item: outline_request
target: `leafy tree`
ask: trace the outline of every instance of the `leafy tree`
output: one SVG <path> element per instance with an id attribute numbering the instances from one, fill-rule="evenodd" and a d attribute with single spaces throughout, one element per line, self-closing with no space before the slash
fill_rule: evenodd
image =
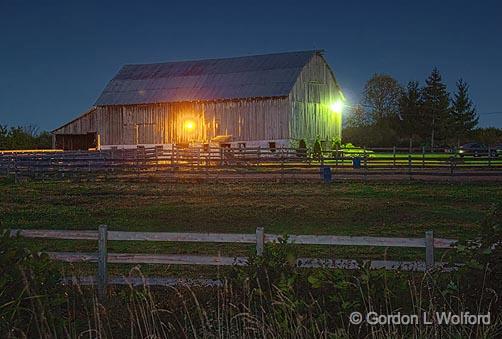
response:
<path id="1" fill-rule="evenodd" d="M 400 131 L 403 136 L 412 140 L 414 135 L 417 135 L 425 139 L 427 133 L 424 129 L 425 123 L 422 108 L 423 104 L 422 99 L 422 90 L 419 85 L 419 83 L 415 81 L 410 81 L 407 85 L 406 89 L 404 90 L 399 103 L 400 107 L 400 111 L 399 115 L 400 119 Z"/>
<path id="2" fill-rule="evenodd" d="M 471 132 L 473 139 L 479 142 L 483 143 L 487 145 L 493 145 L 502 143 L 502 129 L 498 128 L 491 127 L 487 128 L 477 128 L 475 129 Z"/>
<path id="3" fill-rule="evenodd" d="M 7 126 L 0 125 L 0 150 L 19 149 L 47 149 L 52 147 L 52 137 L 50 133 L 45 131 L 40 133 L 37 127 L 30 125 L 22 127 L 21 126 L 8 128 Z"/>
<path id="4" fill-rule="evenodd" d="M 8 147 L 8 130 L 7 126 L 1 125 L 0 126 L 0 150 L 3 149 L 7 149 Z"/>
<path id="5" fill-rule="evenodd" d="M 48 149 L 52 148 L 52 136 L 49 132 L 45 131 L 40 133 L 35 137 L 35 148 L 38 149 Z"/>
<path id="6" fill-rule="evenodd" d="M 366 127 L 370 125 L 370 122 L 368 118 L 368 114 L 367 113 L 362 105 L 358 104 L 353 107 L 352 108 L 349 114 L 345 123 L 345 127 L 349 128 L 358 127 Z"/>
<path id="7" fill-rule="evenodd" d="M 476 110 L 469 96 L 468 91 L 469 87 L 467 83 L 461 79 L 456 83 L 457 89 L 452 104 L 451 114 L 452 128 L 457 139 L 457 144 L 468 136 L 476 126 L 478 123 L 479 118 L 476 112 Z"/>
<path id="8" fill-rule="evenodd" d="M 363 104 L 370 108 L 369 112 L 372 122 L 379 124 L 385 121 L 395 119 L 399 113 L 399 101 L 402 94 L 402 89 L 397 80 L 386 74 L 375 74 L 366 84 L 363 91 Z"/>
<path id="9" fill-rule="evenodd" d="M 438 141 L 444 142 L 448 136 L 448 130 L 450 103 L 449 94 L 445 85 L 442 81 L 441 75 L 438 69 L 434 68 L 430 75 L 426 80 L 426 85 L 422 92 L 423 104 L 423 111 L 426 124 L 425 127 L 429 132 L 432 148 Z"/>
<path id="10" fill-rule="evenodd" d="M 25 132 L 22 127 L 11 127 L 10 131 L 9 132 L 9 148 L 12 149 L 29 149 L 33 148 L 33 137 Z"/>

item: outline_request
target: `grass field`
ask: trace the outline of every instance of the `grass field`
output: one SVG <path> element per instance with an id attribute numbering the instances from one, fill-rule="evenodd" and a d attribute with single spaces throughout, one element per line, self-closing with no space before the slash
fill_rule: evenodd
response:
<path id="1" fill-rule="evenodd" d="M 436 237 L 466 239 L 476 235 L 479 223 L 492 205 L 502 201 L 502 183 L 484 183 L 339 183 L 328 185 L 308 183 L 287 184 L 279 183 L 102 183 L 32 182 L 17 184 L 5 180 L 0 182 L 0 220 L 2 228 L 75 229 L 95 230 L 99 224 L 107 224 L 111 230 L 154 231 L 253 233 L 258 226 L 264 226 L 267 233 L 292 234 L 317 234 L 416 237 L 423 237 L 425 230 L 434 230 Z M 174 253 L 246 255 L 253 251 L 253 246 L 178 243 L 110 242 L 109 252 L 156 253 Z M 298 248 L 303 255 L 361 259 L 366 258 L 423 259 L 423 250 L 390 249 L 363 247 L 308 247 Z M 38 250 L 65 251 L 95 251 L 96 243 L 90 241 L 21 240 Z M 192 267 L 184 269 L 197 273 L 206 272 L 207 268 Z M 165 268 L 151 267 L 152 272 L 164 272 Z"/>

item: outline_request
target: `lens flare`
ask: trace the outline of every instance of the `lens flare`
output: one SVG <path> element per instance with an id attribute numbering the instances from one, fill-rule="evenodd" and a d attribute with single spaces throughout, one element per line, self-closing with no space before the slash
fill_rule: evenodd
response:
<path id="1" fill-rule="evenodd" d="M 186 120 L 184 123 L 184 127 L 187 131 L 191 131 L 195 128 L 195 124 L 194 121 L 190 120 Z"/>
<path id="2" fill-rule="evenodd" d="M 330 110 L 336 113 L 341 113 L 343 109 L 344 105 L 342 101 L 340 100 L 338 100 L 330 104 Z"/>

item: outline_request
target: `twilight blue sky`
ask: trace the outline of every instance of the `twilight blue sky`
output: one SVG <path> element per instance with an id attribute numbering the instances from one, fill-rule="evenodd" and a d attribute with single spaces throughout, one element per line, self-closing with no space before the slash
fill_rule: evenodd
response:
<path id="1" fill-rule="evenodd" d="M 356 103 L 366 80 L 374 73 L 389 73 L 404 84 L 410 80 L 423 81 L 435 65 L 439 68 L 451 92 L 457 79 L 463 77 L 470 85 L 471 95 L 481 115 L 481 125 L 502 127 L 502 6 L 495 1 L 384 1 L 244 1 L 184 1 L 173 3 L 169 1 L 93 1 L 0 0 L 0 124 L 18 125 L 35 124 L 42 129 L 52 129 L 74 117 L 93 105 L 100 92 L 123 64 L 237 56 L 309 49 L 325 49 L 326 56 L 349 100 Z"/>

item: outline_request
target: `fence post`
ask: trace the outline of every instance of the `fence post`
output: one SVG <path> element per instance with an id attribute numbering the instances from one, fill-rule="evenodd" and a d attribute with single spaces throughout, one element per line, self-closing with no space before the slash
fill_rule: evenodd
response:
<path id="1" fill-rule="evenodd" d="M 367 173 L 368 169 L 367 158 L 366 146 L 364 146 L 363 149 L 363 153 L 364 169 L 364 179 L 366 182 L 367 178 Z"/>
<path id="2" fill-rule="evenodd" d="M 284 145 L 281 145 L 281 181 L 284 181 Z"/>
<path id="3" fill-rule="evenodd" d="M 264 245 L 265 241 L 264 228 L 262 227 L 257 227 L 256 230 L 256 252 L 257 256 L 262 256 L 264 251 Z"/>
<path id="4" fill-rule="evenodd" d="M 433 231 L 431 230 L 425 232 L 425 236 L 426 256 L 426 269 L 428 270 L 433 268 L 434 266 L 434 240 Z"/>
<path id="5" fill-rule="evenodd" d="M 106 300 L 107 283 L 108 278 L 107 265 L 107 225 L 100 225 L 98 233 L 98 271 L 97 282 L 98 294 L 98 298 L 101 302 Z"/>
<path id="6" fill-rule="evenodd" d="M 492 153 L 490 145 L 488 148 L 488 166 L 490 169 L 491 165 L 491 163 Z"/>
<path id="7" fill-rule="evenodd" d="M 393 146 L 393 166 L 395 169 L 396 163 L 396 146 Z"/>
<path id="8" fill-rule="evenodd" d="M 337 142 L 336 146 L 335 161 L 335 170 L 339 169 L 338 168 L 339 152 L 339 146 Z"/>
<path id="9" fill-rule="evenodd" d="M 409 152 L 408 157 L 408 169 L 409 179 L 412 180 L 412 156 Z"/>
<path id="10" fill-rule="evenodd" d="M 210 161 L 211 147 L 209 143 L 208 142 L 207 154 L 206 152 L 205 159 L 205 170 L 206 178 L 210 177 L 209 176 L 209 169 Z"/>
<path id="11" fill-rule="evenodd" d="M 16 185 L 19 181 L 18 178 L 17 161 L 17 153 L 14 153 L 14 181 Z"/>
<path id="12" fill-rule="evenodd" d="M 173 171 L 174 173 L 174 166 L 175 168 L 174 164 L 175 150 L 175 145 L 173 142 L 171 145 L 171 163 L 170 161 L 171 168 L 170 168 L 172 173 Z"/>
<path id="13" fill-rule="evenodd" d="M 422 146 L 422 168 L 425 168 L 425 146 Z"/>

